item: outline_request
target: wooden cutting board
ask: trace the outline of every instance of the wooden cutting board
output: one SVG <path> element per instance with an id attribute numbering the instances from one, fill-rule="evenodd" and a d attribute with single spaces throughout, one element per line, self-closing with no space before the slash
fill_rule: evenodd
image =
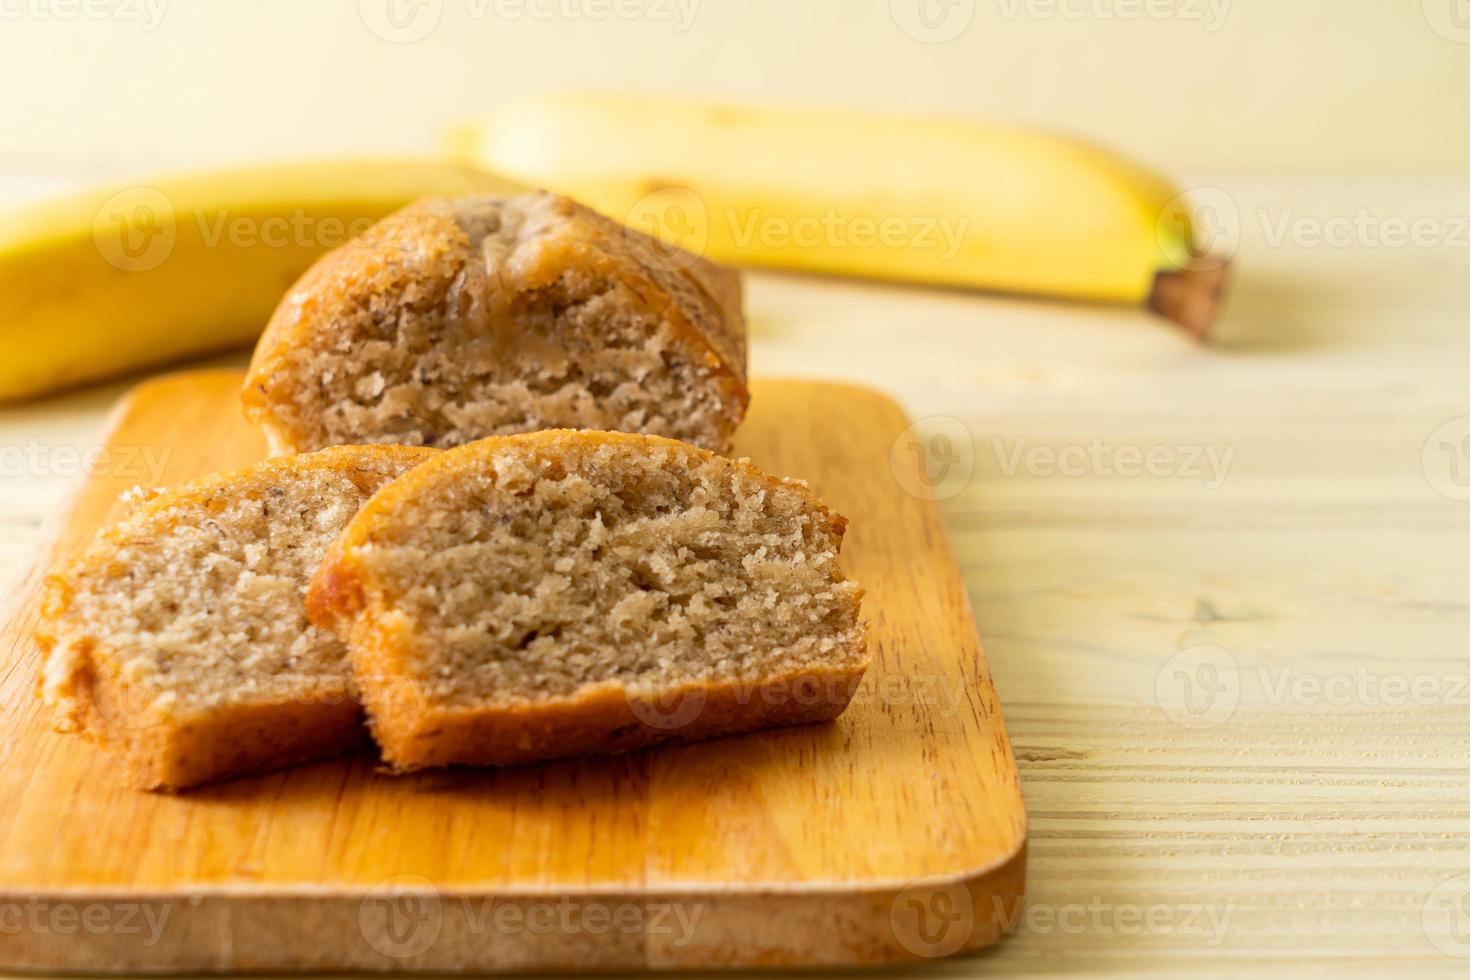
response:
<path id="1" fill-rule="evenodd" d="M 919 439 L 896 404 L 869 389 L 790 381 L 759 382 L 736 449 L 767 470 L 806 480 L 850 521 L 843 564 L 868 590 L 863 611 L 873 624 L 874 662 L 852 706 L 838 722 L 612 757 L 496 771 L 448 771 L 397 778 L 379 774 L 366 754 L 167 796 L 124 789 L 107 755 L 80 738 L 52 733 L 48 714 L 35 699 L 35 589 L 46 567 L 115 515 L 118 494 L 135 485 L 171 485 L 263 457 L 264 445 L 239 416 L 237 372 L 213 370 L 163 377 L 138 387 L 118 405 L 83 486 L 11 607 L 0 692 L 0 968 L 106 971 L 179 970 L 240 971 L 330 970 L 511 971 L 864 964 L 955 954 L 998 939 L 1021 913 L 1026 819 L 1012 752 L 962 583 L 931 501 L 944 446 Z"/>

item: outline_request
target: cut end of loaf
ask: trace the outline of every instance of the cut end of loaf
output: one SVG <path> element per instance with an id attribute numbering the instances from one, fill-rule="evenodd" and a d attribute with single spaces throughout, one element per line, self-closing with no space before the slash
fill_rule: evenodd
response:
<path id="1" fill-rule="evenodd" d="M 844 524 L 802 485 L 765 476 L 754 468 L 672 440 L 614 433 L 555 431 L 478 442 L 438 457 L 381 492 L 347 528 L 312 586 L 312 615 L 348 637 L 352 667 L 386 761 L 402 770 L 453 763 L 502 764 L 643 746 L 837 717 L 845 707 L 867 664 L 866 629 L 858 614 L 861 590 L 842 575 L 837 558 Z"/>
<path id="2" fill-rule="evenodd" d="M 559 427 L 656 433 L 724 451 L 746 408 L 744 327 L 737 274 L 692 256 L 673 252 L 565 198 L 538 192 L 511 198 L 428 199 L 393 215 L 353 242 L 323 258 L 287 295 L 258 346 L 243 394 L 247 415 L 265 430 L 275 452 L 307 450 L 335 444 L 392 443 L 450 448 L 485 437 Z"/>
<path id="3" fill-rule="evenodd" d="M 342 751 L 361 742 L 360 711 L 350 694 L 345 649 L 333 633 L 311 625 L 302 600 L 306 582 L 333 538 L 377 488 L 432 455 L 434 451 L 401 447 L 342 447 L 218 475 L 141 501 L 123 521 L 106 530 L 59 574 L 50 578 L 37 635 L 45 654 L 40 695 L 56 708 L 63 727 L 75 728 L 120 756 L 130 782 L 149 788 L 181 788 L 215 778 L 276 767 Z"/>

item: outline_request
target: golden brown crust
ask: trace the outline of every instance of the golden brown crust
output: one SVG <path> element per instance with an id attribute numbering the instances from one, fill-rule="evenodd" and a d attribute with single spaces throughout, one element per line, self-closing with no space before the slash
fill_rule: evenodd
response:
<path id="1" fill-rule="evenodd" d="M 347 618 L 362 610 L 364 604 L 361 581 L 349 571 L 347 564 L 343 559 L 344 538 L 340 534 L 328 548 L 321 564 L 309 584 L 306 596 L 307 613 L 312 622 L 320 626 L 338 631 L 338 620 Z"/>
<path id="2" fill-rule="evenodd" d="M 697 256 L 674 249 L 645 234 L 627 228 L 570 199 L 542 192 L 561 222 L 551 227 L 530 259 L 519 271 L 530 290 L 547 286 L 569 269 L 584 265 L 609 280 L 624 282 L 656 312 L 668 316 L 692 342 L 711 349 L 727 373 L 746 386 L 746 354 L 741 279 L 737 272 Z"/>
<path id="3" fill-rule="evenodd" d="M 358 648 L 354 643 L 354 669 L 361 672 L 365 701 L 376 704 L 369 722 L 385 763 L 398 773 L 452 764 L 509 765 L 586 755 L 618 753 L 667 744 L 734 735 L 772 727 L 829 721 L 839 716 L 849 704 L 862 679 L 864 668 L 836 668 L 795 672 L 754 683 L 692 684 L 654 699 L 642 697 L 615 681 L 589 688 L 571 697 L 504 707 L 464 708 L 432 707 L 404 674 L 392 672 L 393 651 L 377 647 Z"/>
<path id="4" fill-rule="evenodd" d="M 670 249 L 569 199 L 540 191 L 555 219 L 538 224 L 535 247 L 519 251 L 515 262 L 486 277 L 483 258 L 458 215 L 469 200 L 424 199 L 386 218 L 358 238 L 320 258 L 289 291 L 273 315 L 256 348 L 241 395 L 246 417 L 265 431 L 274 452 L 309 448 L 285 420 L 281 408 L 308 396 L 293 378 L 292 361 L 317 343 L 330 342 L 338 335 L 339 312 L 392 300 L 423 310 L 443 307 L 457 284 L 473 283 L 484 309 L 509 312 L 571 270 L 622 284 L 656 316 L 671 324 L 694 360 L 713 369 L 732 431 L 743 417 L 749 401 L 741 279 L 737 272 L 683 252 L 670 256 Z"/>
<path id="5" fill-rule="evenodd" d="M 454 473 L 484 468 L 492 456 L 510 446 L 527 453 L 559 456 L 573 449 L 620 442 L 648 447 L 673 446 L 711 460 L 714 453 L 661 437 L 621 433 L 552 430 L 524 435 L 488 438 L 437 457 L 383 488 L 337 537 L 307 589 L 307 612 L 318 626 L 335 629 L 348 643 L 354 681 L 368 710 L 370 727 L 388 765 L 400 771 L 452 763 L 508 764 L 583 754 L 613 752 L 750 731 L 773 726 L 831 720 L 842 713 L 860 682 L 867 664 L 813 668 L 749 683 L 693 684 L 653 704 L 614 681 L 586 689 L 573 696 L 520 705 L 466 708 L 434 706 L 418 682 L 411 661 L 411 624 L 386 609 L 356 558 L 356 549 L 372 544 L 378 530 L 398 506 Z M 839 545 L 847 520 L 829 510 L 806 485 L 764 474 L 747 460 L 729 460 L 728 464 L 768 485 L 796 492 L 824 520 Z"/>
<path id="6" fill-rule="evenodd" d="M 695 454 L 702 459 L 721 458 L 717 454 L 683 442 L 656 435 L 581 430 L 553 429 L 517 435 L 491 437 L 434 457 L 381 489 L 359 512 L 329 548 L 328 556 L 308 590 L 308 609 L 317 608 L 327 617 L 355 611 L 336 606 L 328 593 L 350 594 L 362 586 L 351 578 L 350 549 L 369 543 L 375 519 L 398 501 L 410 500 L 439 477 L 440 471 L 476 468 L 503 448 L 513 446 L 528 452 L 539 452 L 553 456 L 569 452 L 574 448 L 619 443 L 647 448 L 666 446 Z M 798 493 L 806 505 L 826 519 L 839 542 L 846 531 L 847 518 L 832 511 L 804 482 L 766 474 L 746 458 L 725 460 L 744 475 L 774 489 L 779 488 Z"/>
<path id="7" fill-rule="evenodd" d="M 437 455 L 436 450 L 393 446 L 338 447 L 309 455 L 271 459 L 241 470 L 213 475 L 184 486 L 142 497 L 124 520 L 101 531 L 81 553 L 47 578 L 35 637 L 45 657 L 37 692 L 57 708 L 59 728 L 76 730 L 120 757 L 127 780 L 143 789 L 178 789 L 225 776 L 274 768 L 347 751 L 364 741 L 360 709 L 348 692 L 346 679 L 316 678 L 308 687 L 282 693 L 276 702 L 244 701 L 222 705 L 204 713 L 158 716 L 145 709 L 122 675 L 117 658 L 108 655 L 109 637 L 92 634 L 68 615 L 78 581 L 105 573 L 121 545 L 144 534 L 163 535 L 194 505 L 201 505 L 223 493 L 265 491 L 292 470 L 307 466 L 338 472 L 366 492 L 403 469 Z"/>
<path id="8" fill-rule="evenodd" d="M 345 685 L 326 685 L 302 698 L 271 703 L 235 703 L 210 711 L 161 723 L 139 716 L 127 702 L 126 685 L 114 677 L 104 681 L 89 675 L 79 680 L 86 690 L 78 700 L 78 729 L 88 740 L 118 758 L 124 782 L 137 789 L 175 791 L 234 776 L 265 772 L 349 752 L 369 743 L 361 709 Z"/>

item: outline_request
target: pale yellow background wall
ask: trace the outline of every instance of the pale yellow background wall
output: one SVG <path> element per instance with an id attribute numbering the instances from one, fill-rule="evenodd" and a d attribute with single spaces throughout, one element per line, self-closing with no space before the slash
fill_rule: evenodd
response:
<path id="1" fill-rule="evenodd" d="M 0 0 L 0 168 L 75 172 L 340 151 L 428 149 L 439 124 L 519 94 L 560 87 L 609 87 L 1006 117 L 1084 131 L 1176 173 L 1447 175 L 1470 172 L 1470 0 L 914 0 L 434 0 Z M 901 30 L 924 4 L 937 25 L 928 43 Z M 395 34 L 385 17 L 389 3 L 398 9 L 403 37 L 437 24 L 420 40 L 395 43 L 373 33 Z"/>

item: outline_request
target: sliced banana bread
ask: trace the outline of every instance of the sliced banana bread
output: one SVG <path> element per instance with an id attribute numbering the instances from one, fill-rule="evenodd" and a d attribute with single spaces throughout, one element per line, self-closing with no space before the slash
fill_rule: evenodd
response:
<path id="1" fill-rule="evenodd" d="M 563 197 L 540 192 L 513 197 L 426 199 L 385 219 L 359 238 L 325 256 L 289 291 L 259 342 L 243 392 L 246 415 L 263 428 L 275 452 L 300 451 L 347 443 L 398 443 L 448 448 L 488 436 L 555 428 L 610 429 L 666 435 L 724 452 L 746 408 L 745 329 L 737 274 L 658 243 Z"/>
<path id="2" fill-rule="evenodd" d="M 144 498 L 123 521 L 103 531 L 64 571 L 49 578 L 37 635 L 45 656 L 40 693 L 59 709 L 62 728 L 76 728 L 122 755 L 129 780 L 140 787 L 178 789 L 221 777 L 267 769 L 341 752 L 364 740 L 359 708 L 350 695 L 343 645 L 332 633 L 312 626 L 305 613 L 303 590 L 331 540 L 379 487 L 434 454 L 433 449 L 385 447 L 342 447 L 265 462 Z"/>
<path id="3" fill-rule="evenodd" d="M 766 476 L 751 465 L 661 437 L 601 432 L 550 431 L 487 439 L 438 455 L 377 493 L 334 542 L 307 593 L 309 614 L 347 639 L 353 674 L 385 761 L 401 770 L 455 763 L 505 764 L 608 751 L 834 718 L 846 707 L 867 663 L 859 590 L 837 567 L 845 519 L 832 513 L 802 484 Z"/>

